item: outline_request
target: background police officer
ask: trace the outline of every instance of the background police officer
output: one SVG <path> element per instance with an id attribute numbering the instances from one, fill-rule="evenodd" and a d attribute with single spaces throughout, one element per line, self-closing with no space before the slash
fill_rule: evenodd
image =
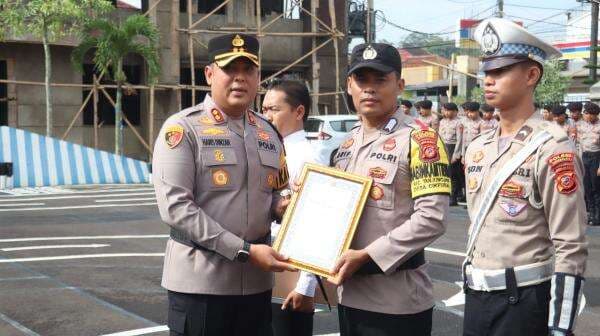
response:
<path id="1" fill-rule="evenodd" d="M 339 302 L 338 309 L 341 336 L 365 335 L 431 335 L 433 298 L 431 281 L 425 270 L 424 248 L 444 233 L 447 216 L 450 188 L 448 173 L 448 159 L 443 143 L 435 131 L 421 122 L 417 122 L 398 108 L 396 98 L 402 92 L 404 85 L 401 75 L 401 59 L 396 48 L 387 44 L 374 43 L 357 45 L 352 52 L 347 88 L 362 121 L 352 130 L 334 158 L 335 167 L 345 171 L 373 178 L 373 184 L 350 249 L 341 256 L 335 267 L 337 277 L 334 282 L 342 285 L 338 289 Z"/>
<path id="2" fill-rule="evenodd" d="M 466 261 L 464 266 L 466 293 L 464 324 L 464 335 L 474 336 L 489 335 L 569 335 L 573 333 L 583 285 L 587 254 L 587 245 L 585 239 L 585 212 L 581 182 L 582 164 L 574 145 L 565 131 L 553 122 L 541 120 L 535 110 L 533 101 L 534 91 L 542 75 L 544 60 L 561 55 L 554 47 L 540 40 L 512 21 L 496 18 L 483 21 L 476 30 L 475 37 L 484 52 L 482 69 L 485 74 L 484 85 L 486 102 L 499 110 L 500 123 L 497 129 L 484 133 L 473 141 L 466 151 L 466 161 L 469 215 L 471 219 Z"/>
<path id="3" fill-rule="evenodd" d="M 597 119 L 600 112 L 600 107 L 594 103 L 585 103 L 584 114 L 584 121 L 580 124 L 578 137 L 583 159 L 584 169 L 585 198 L 588 214 L 588 225 L 600 225 L 600 179 L 598 175 L 600 163 L 600 121 Z"/>
<path id="4" fill-rule="evenodd" d="M 211 88 L 203 103 L 175 114 L 166 121 L 162 128 L 154 150 L 154 181 L 159 210 L 162 220 L 171 227 L 171 236 L 166 245 L 162 284 L 168 291 L 169 304 L 168 325 L 172 335 L 271 335 L 271 290 L 273 283 L 272 271 L 292 270 L 269 245 L 271 221 L 282 215 L 285 205 L 279 197 L 280 190 L 287 186 L 287 174 L 283 146 L 274 128 L 264 119 L 248 109 L 255 97 L 259 81 L 258 64 L 258 42 L 254 37 L 233 34 L 216 37 L 208 42 L 210 64 L 205 69 L 206 79 Z"/>

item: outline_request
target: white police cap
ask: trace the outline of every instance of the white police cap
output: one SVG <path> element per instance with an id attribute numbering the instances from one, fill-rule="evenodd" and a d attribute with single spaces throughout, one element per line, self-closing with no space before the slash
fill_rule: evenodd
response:
<path id="1" fill-rule="evenodd" d="M 483 53 L 482 62 L 482 71 L 486 71 L 501 68 L 528 60 L 532 60 L 537 62 L 543 66 L 544 61 L 560 57 L 562 55 L 560 51 L 549 44 L 541 40 L 517 24 L 509 20 L 500 18 L 491 18 L 483 21 L 479 24 L 475 31 L 474 38 L 480 45 Z"/>

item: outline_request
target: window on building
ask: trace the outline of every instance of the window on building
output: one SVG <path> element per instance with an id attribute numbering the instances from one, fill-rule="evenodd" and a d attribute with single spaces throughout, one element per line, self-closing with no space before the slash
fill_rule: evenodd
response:
<path id="1" fill-rule="evenodd" d="M 261 16 L 284 13 L 283 12 L 285 3 L 289 1 L 283 0 L 261 0 Z"/>
<path id="2" fill-rule="evenodd" d="M 192 105 L 192 97 L 191 90 L 181 90 L 181 96 L 182 108 L 186 108 L 198 104 L 203 101 L 205 97 L 208 92 L 204 91 L 196 90 L 195 95 L 195 101 Z M 195 85 L 200 86 L 208 86 L 204 74 L 204 67 L 195 67 Z M 188 67 L 186 68 L 180 68 L 180 83 L 186 85 L 191 85 L 191 75 L 190 68 Z"/>
<path id="3" fill-rule="evenodd" d="M 124 89 L 123 93 L 122 108 L 125 115 L 130 122 L 136 126 L 140 125 L 141 102 L 140 91 L 136 89 L 132 90 Z M 103 93 L 99 91 L 98 98 L 98 121 L 99 125 L 115 125 L 115 117 L 114 108 Z M 141 75 L 142 67 L 139 65 L 125 65 L 124 69 L 129 84 L 137 85 L 141 83 Z M 93 99 L 90 99 L 84 110 L 84 125 L 94 125 L 94 112 Z M 95 72 L 93 64 L 84 64 L 83 84 L 93 84 L 93 74 L 99 76 L 99 72 Z M 106 90 L 110 96 L 114 99 L 116 98 L 116 89 L 108 88 Z M 82 95 L 82 103 L 90 92 L 90 89 L 84 89 Z M 115 84 L 109 79 L 104 78 L 101 82 L 103 84 Z"/>
<path id="4" fill-rule="evenodd" d="M 7 84 L 3 83 L 0 83 L 0 126 L 8 125 L 8 97 Z M 7 79 L 7 62 L 0 60 L 0 79 Z"/>

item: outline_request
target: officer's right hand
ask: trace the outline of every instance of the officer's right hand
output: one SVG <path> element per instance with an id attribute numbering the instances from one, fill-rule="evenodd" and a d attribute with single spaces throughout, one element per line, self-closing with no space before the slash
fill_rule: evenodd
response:
<path id="1" fill-rule="evenodd" d="M 287 271 L 298 271 L 294 267 L 284 262 L 289 258 L 287 258 L 277 252 L 271 247 L 267 245 L 261 244 L 253 244 L 250 246 L 250 250 L 249 259 L 250 263 L 264 271 L 280 272 Z"/>

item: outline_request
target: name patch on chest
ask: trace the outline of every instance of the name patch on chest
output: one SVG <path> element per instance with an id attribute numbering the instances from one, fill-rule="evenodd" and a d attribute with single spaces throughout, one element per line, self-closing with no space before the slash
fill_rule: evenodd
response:
<path id="1" fill-rule="evenodd" d="M 230 147 L 231 143 L 230 139 L 219 138 L 209 139 L 203 138 L 202 141 L 203 146 L 208 147 Z"/>

